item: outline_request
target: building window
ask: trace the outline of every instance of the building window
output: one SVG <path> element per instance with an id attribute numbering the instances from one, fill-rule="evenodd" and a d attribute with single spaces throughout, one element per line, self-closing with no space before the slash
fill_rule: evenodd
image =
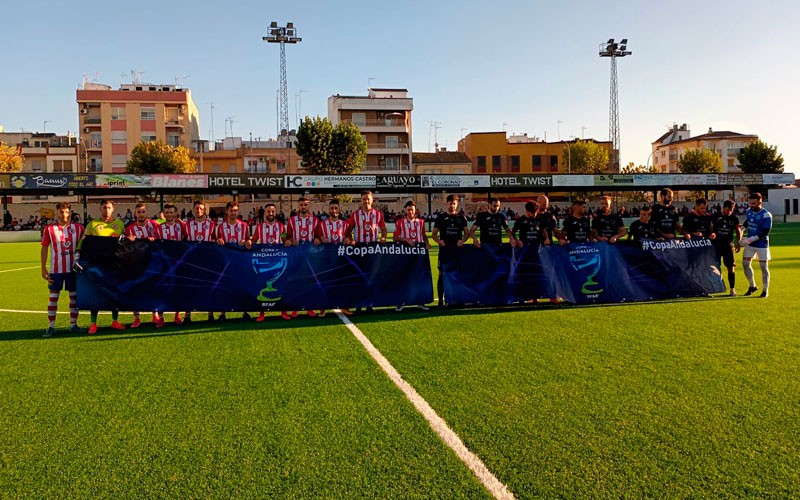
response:
<path id="1" fill-rule="evenodd" d="M 221 166 L 218 164 L 213 164 L 211 168 L 212 173 L 220 173 L 221 171 Z"/>
<path id="2" fill-rule="evenodd" d="M 458 175 L 459 174 L 465 174 L 465 170 L 462 168 L 455 168 L 453 172 L 453 173 Z"/>
<path id="3" fill-rule="evenodd" d="M 541 155 L 532 155 L 532 171 L 537 172 L 541 172 L 542 170 L 542 159 Z"/>
<path id="4" fill-rule="evenodd" d="M 126 118 L 126 107 L 112 107 L 111 110 L 111 119 L 114 120 L 125 120 Z"/>
<path id="5" fill-rule="evenodd" d="M 73 172 L 72 160 L 53 160 L 53 172 Z"/>
<path id="6" fill-rule="evenodd" d="M 551 155 L 550 158 L 550 171 L 553 172 L 557 172 L 558 170 L 558 156 L 556 155 Z"/>
<path id="7" fill-rule="evenodd" d="M 111 144 L 127 144 L 127 131 L 112 131 Z"/>
<path id="8" fill-rule="evenodd" d="M 386 136 L 385 140 L 386 142 L 386 147 L 389 148 L 397 148 L 399 147 L 399 143 L 398 136 Z"/>
<path id="9" fill-rule="evenodd" d="M 366 114 L 364 113 L 353 113 L 352 116 L 352 123 L 358 126 L 365 126 L 366 124 Z"/>
<path id="10" fill-rule="evenodd" d="M 167 138 L 167 144 L 173 147 L 177 147 L 181 145 L 180 143 L 180 139 L 179 135 L 168 135 Z"/>
<path id="11" fill-rule="evenodd" d="M 229 172 L 232 173 L 236 173 L 237 171 L 237 165 L 234 163 L 230 163 L 229 166 Z"/>
<path id="12" fill-rule="evenodd" d="M 400 158 L 397 156 L 390 156 L 386 157 L 386 167 L 392 169 L 399 169 L 400 165 Z"/>
<path id="13" fill-rule="evenodd" d="M 285 171 L 286 169 L 286 162 L 284 161 L 278 161 L 276 166 L 278 171 Z"/>
<path id="14" fill-rule="evenodd" d="M 142 133 L 141 137 L 141 141 L 144 142 L 153 142 L 157 141 L 157 137 L 151 132 L 145 132 L 147 133 Z"/>
<path id="15" fill-rule="evenodd" d="M 492 155 L 492 172 L 500 172 L 501 170 L 501 156 L 494 155 L 493 157 Z"/>
<path id="16" fill-rule="evenodd" d="M 141 120 L 155 120 L 155 108 L 153 107 L 141 107 L 140 110 L 140 116 Z"/>
<path id="17" fill-rule="evenodd" d="M 727 166 L 730 168 L 734 167 L 734 160 L 733 158 L 729 158 L 727 161 Z"/>
<path id="18" fill-rule="evenodd" d="M 127 155 L 112 155 L 112 168 L 123 168 L 127 166 Z"/>
<path id="19" fill-rule="evenodd" d="M 486 173 L 486 156 L 478 156 L 477 159 L 477 173 Z"/>
<path id="20" fill-rule="evenodd" d="M 519 173 L 520 171 L 520 156 L 511 156 L 511 172 L 514 173 Z"/>
<path id="21" fill-rule="evenodd" d="M 32 172 L 38 173 L 42 172 L 43 168 L 43 161 L 38 159 L 35 159 L 31 161 Z"/>
<path id="22" fill-rule="evenodd" d="M 101 148 L 102 146 L 101 133 L 99 132 L 92 132 L 90 135 L 89 147 L 96 148 Z"/>

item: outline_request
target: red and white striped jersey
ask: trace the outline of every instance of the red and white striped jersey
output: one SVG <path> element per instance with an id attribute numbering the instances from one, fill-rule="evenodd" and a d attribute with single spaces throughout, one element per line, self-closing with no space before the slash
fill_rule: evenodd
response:
<path id="1" fill-rule="evenodd" d="M 368 212 L 364 212 L 361 208 L 352 213 L 347 222 L 348 227 L 353 229 L 352 235 L 355 243 L 367 243 L 379 241 L 379 229 L 385 226 L 383 213 L 374 208 Z"/>
<path id="2" fill-rule="evenodd" d="M 313 242 L 316 231 L 318 220 L 315 216 L 310 215 L 303 217 L 296 215 L 289 219 L 287 227 L 287 237 L 300 242 Z"/>
<path id="3" fill-rule="evenodd" d="M 159 225 L 158 230 L 157 239 L 179 241 L 186 239 L 186 233 L 185 223 L 179 220 L 178 220 L 170 224 L 166 222 Z"/>
<path id="4" fill-rule="evenodd" d="M 258 224 L 255 228 L 253 237 L 253 241 L 256 242 L 266 244 L 282 244 L 283 242 L 282 234 L 285 232 L 285 228 L 284 224 L 278 221 L 275 221 L 271 224 L 266 222 Z"/>
<path id="5" fill-rule="evenodd" d="M 215 222 L 208 218 L 202 221 L 192 220 L 186 223 L 186 227 L 189 241 L 195 241 L 199 242 L 206 241 L 213 241 L 214 239 L 216 226 Z"/>
<path id="6" fill-rule="evenodd" d="M 345 228 L 346 224 L 344 220 L 340 219 L 333 220 L 327 219 L 318 223 L 318 235 L 326 238 L 331 244 L 341 244 L 344 240 Z"/>
<path id="7" fill-rule="evenodd" d="M 404 216 L 403 218 L 398 220 L 396 224 L 395 235 L 403 239 L 410 239 L 417 243 L 426 243 L 427 239 L 423 220 L 418 218 L 411 220 Z"/>
<path id="8" fill-rule="evenodd" d="M 249 239 L 250 232 L 249 228 L 245 222 L 240 220 L 238 220 L 232 224 L 224 221 L 217 225 L 217 239 L 222 239 L 226 243 L 234 243 L 238 244 L 241 241 L 245 241 Z"/>
<path id="9" fill-rule="evenodd" d="M 127 226 L 125 230 L 125 236 L 130 237 L 132 236 L 137 239 L 157 238 L 158 222 L 151 220 L 146 220 L 144 225 L 140 226 L 135 222 Z"/>
<path id="10" fill-rule="evenodd" d="M 71 272 L 75 259 L 75 252 L 77 245 L 84 233 L 84 227 L 76 223 L 70 223 L 64 226 L 55 223 L 46 226 L 44 230 L 41 245 L 50 247 L 50 272 L 54 274 L 67 273 Z"/>

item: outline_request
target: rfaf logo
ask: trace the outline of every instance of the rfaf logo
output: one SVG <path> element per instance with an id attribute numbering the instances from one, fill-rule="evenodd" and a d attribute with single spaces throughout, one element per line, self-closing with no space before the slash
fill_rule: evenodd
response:
<path id="1" fill-rule="evenodd" d="M 570 262 L 574 270 L 581 272 L 585 276 L 585 281 L 582 286 L 581 292 L 589 298 L 597 298 L 604 290 L 596 279 L 602 264 L 602 259 L 598 249 L 588 246 L 580 246 L 569 252 L 569 256 Z"/>
<path id="2" fill-rule="evenodd" d="M 274 285 L 284 273 L 288 264 L 288 255 L 285 251 L 277 249 L 264 249 L 253 253 L 251 260 L 254 272 L 258 275 L 264 275 L 266 282 L 266 287 L 262 289 L 257 297 L 259 301 L 272 304 L 282 299 Z"/>

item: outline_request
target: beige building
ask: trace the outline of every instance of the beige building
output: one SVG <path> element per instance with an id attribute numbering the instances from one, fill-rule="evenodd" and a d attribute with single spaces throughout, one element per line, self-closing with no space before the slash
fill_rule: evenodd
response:
<path id="1" fill-rule="evenodd" d="M 670 130 L 652 143 L 652 164 L 658 168 L 663 173 L 672 173 L 679 172 L 678 161 L 687 150 L 700 148 L 707 149 L 720 153 L 724 173 L 739 173 L 740 171 L 737 157 L 742 148 L 758 140 L 758 136 L 728 131 L 713 131 L 710 127 L 707 133 L 693 137 L 687 124 L 673 126 Z"/>
<path id="2" fill-rule="evenodd" d="M 297 154 L 296 149 L 286 146 L 286 140 L 266 140 L 244 141 L 239 137 L 229 137 L 217 142 L 213 151 L 205 151 L 194 147 L 192 155 L 196 161 L 198 172 L 207 173 L 238 173 L 261 174 L 294 174 L 303 172 L 300 166 L 301 159 Z"/>
<path id="3" fill-rule="evenodd" d="M 377 89 L 369 88 L 367 96 L 344 96 L 336 95 L 328 98 L 328 118 L 335 127 L 341 122 L 350 122 L 358 126 L 368 145 L 367 160 L 360 173 L 368 174 L 375 173 L 411 173 L 412 157 L 412 147 L 411 143 L 412 131 L 411 115 L 413 108 L 413 99 L 409 97 L 407 89 Z"/>
<path id="4" fill-rule="evenodd" d="M 6 133 L 0 132 L 0 143 L 18 147 L 24 156 L 24 161 L 22 173 L 76 173 L 78 163 L 78 150 L 76 138 L 71 134 L 60 136 L 54 133 L 38 133 L 26 132 Z"/>
<path id="5" fill-rule="evenodd" d="M 155 85 L 138 83 L 126 84 L 115 90 L 107 85 L 86 82 L 76 93 L 79 114 L 80 154 L 81 163 L 78 171 L 93 173 L 123 173 L 133 148 L 140 142 L 158 140 L 173 146 L 184 146 L 190 149 L 199 138 L 199 114 L 189 90 L 170 85 Z"/>

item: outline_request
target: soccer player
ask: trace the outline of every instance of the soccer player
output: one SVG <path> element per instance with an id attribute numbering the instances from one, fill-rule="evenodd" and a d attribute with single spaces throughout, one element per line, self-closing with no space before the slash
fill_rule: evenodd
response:
<path id="1" fill-rule="evenodd" d="M 101 200 L 100 205 L 100 218 L 93 220 L 87 224 L 84 236 L 93 236 L 112 237 L 119 238 L 124 234 L 125 228 L 123 221 L 114 217 L 114 202 L 111 200 Z M 90 310 L 90 319 L 91 323 L 88 332 L 90 335 L 98 332 L 97 321 L 98 310 Z M 112 312 L 112 317 L 111 328 L 117 330 L 125 330 L 125 328 L 118 320 L 119 311 L 115 308 Z"/>
<path id="2" fill-rule="evenodd" d="M 767 298 L 770 279 L 768 264 L 771 257 L 769 246 L 769 236 L 772 226 L 772 214 L 762 207 L 762 197 L 760 193 L 754 192 L 749 195 L 748 199 L 749 207 L 746 213 L 745 227 L 748 235 L 740 240 L 740 246 L 745 247 L 743 253 L 743 264 L 744 272 L 749 284 L 748 290 L 744 295 L 749 296 L 759 289 L 755 283 L 751 262 L 753 256 L 758 258 L 762 274 L 762 284 L 763 288 L 760 297 Z"/>
<path id="3" fill-rule="evenodd" d="M 328 218 L 324 220 L 320 220 L 317 226 L 317 234 L 315 240 L 315 244 L 349 244 L 350 242 L 345 236 L 345 229 L 346 225 L 345 221 L 340 218 L 340 207 L 338 199 L 333 199 L 329 202 L 328 213 Z"/>
<path id="4" fill-rule="evenodd" d="M 361 192 L 361 203 L 360 208 L 352 213 L 347 221 L 345 236 L 353 243 L 370 243 L 377 242 L 386 243 L 387 231 L 383 213 L 373 207 L 373 195 L 371 191 L 366 190 Z"/>
<path id="5" fill-rule="evenodd" d="M 537 218 L 537 204 L 532 201 L 528 201 L 525 205 L 525 215 L 521 216 L 514 224 L 513 232 L 517 247 L 522 248 L 525 246 L 533 246 L 550 245 L 551 241 L 547 230 L 542 224 L 543 218 Z"/>
<path id="6" fill-rule="evenodd" d="M 83 332 L 77 324 L 78 319 L 76 278 L 72 268 L 77 261 L 75 257 L 76 248 L 84 233 L 84 228 L 80 224 L 71 222 L 71 205 L 67 202 L 61 202 L 56 205 L 57 221 L 44 227 L 41 243 L 41 266 L 42 276 L 48 283 L 49 294 L 48 311 L 49 326 L 44 333 L 44 337 L 51 337 L 55 332 L 55 328 L 57 309 L 60 291 L 66 289 L 69 296 L 70 326 L 69 332 Z M 47 267 L 48 249 L 50 253 L 50 273 Z"/>
<path id="7" fill-rule="evenodd" d="M 640 209 L 638 220 L 633 221 L 628 232 L 628 240 L 633 239 L 634 242 L 639 243 L 643 240 L 652 240 L 657 238 L 659 234 L 656 225 L 651 221 L 652 210 L 652 206 L 645 206 Z"/>
<path id="8" fill-rule="evenodd" d="M 310 200 L 306 197 L 301 197 L 298 201 L 298 210 L 297 214 L 289 218 L 286 229 L 286 246 L 313 243 L 316 232 L 317 232 L 318 220 L 314 215 L 309 212 Z M 281 311 L 281 318 L 288 320 L 297 317 L 297 311 Z M 309 309 L 305 313 L 310 317 L 316 317 L 317 315 L 314 311 Z"/>
<path id="9" fill-rule="evenodd" d="M 494 197 L 489 197 L 488 202 L 489 206 L 488 211 L 478 213 L 470 231 L 470 235 L 476 248 L 480 248 L 482 244 L 502 245 L 502 232 L 505 231 L 509 238 L 509 243 L 513 248 L 516 244 L 514 236 L 507 222 L 506 216 L 499 212 L 500 206 L 500 200 Z M 476 232 L 480 228 L 480 239 L 476 238 Z"/>
<path id="10" fill-rule="evenodd" d="M 393 241 L 406 244 L 412 247 L 422 243 L 427 249 L 431 249 L 428 240 L 423 219 L 417 217 L 415 201 L 409 199 L 404 206 L 405 216 L 397 221 L 395 231 L 393 235 Z M 430 310 L 425 304 L 418 304 L 417 308 L 424 311 Z M 404 308 L 405 304 L 401 304 L 397 306 L 396 311 L 401 312 Z"/>
<path id="11" fill-rule="evenodd" d="M 267 203 L 263 209 L 264 217 L 264 221 L 256 225 L 254 229 L 252 241 L 255 243 L 260 243 L 270 245 L 284 245 L 285 240 L 284 235 L 286 231 L 284 224 L 276 220 L 276 206 L 272 203 Z M 260 311 L 256 321 L 263 322 L 265 318 L 265 311 Z M 283 311 L 280 315 L 284 316 L 287 312 Z"/>
<path id="12" fill-rule="evenodd" d="M 321 244 L 349 244 L 352 242 L 345 236 L 346 228 L 346 222 L 340 218 L 340 207 L 338 199 L 333 199 L 329 202 L 328 213 L 328 218 L 324 220 L 320 220 L 317 226 L 317 233 L 314 243 L 318 245 Z M 341 309 L 342 313 L 349 316 L 353 313 L 348 309 Z M 322 310 L 317 314 L 323 318 L 326 314 L 326 310 Z"/>
<path id="13" fill-rule="evenodd" d="M 458 212 L 458 205 L 460 200 L 458 195 L 451 194 L 446 197 L 447 207 L 447 211 L 439 214 L 434 224 L 432 232 L 432 237 L 440 247 L 461 247 L 469 236 L 468 223 L 466 217 Z M 437 266 L 438 270 L 437 292 L 438 292 L 439 307 L 445 307 L 444 286 L 441 269 L 441 262 L 439 261 Z M 441 251 L 439 257 L 441 260 Z"/>
<path id="14" fill-rule="evenodd" d="M 712 231 L 712 218 L 707 212 L 708 201 L 704 198 L 698 198 L 692 211 L 683 217 L 682 233 L 687 239 L 692 238 L 710 238 Z"/>
<path id="15" fill-rule="evenodd" d="M 244 221 L 239 220 L 239 206 L 238 202 L 228 202 L 226 205 L 225 219 L 216 226 L 216 240 L 219 245 L 232 244 L 244 247 L 249 250 L 252 246 L 249 227 Z M 219 314 L 219 321 L 224 321 L 226 317 L 225 311 Z M 250 319 L 249 313 L 243 312 L 243 319 Z"/>
<path id="16" fill-rule="evenodd" d="M 385 243 L 387 236 L 387 230 L 383 213 L 373 207 L 373 195 L 371 191 L 366 190 L 361 192 L 360 200 L 361 202 L 360 207 L 350 215 L 346 225 L 346 238 L 350 240 L 352 244 L 361 243 L 372 243 L 376 242 Z M 368 306 L 366 312 L 371 313 L 373 308 Z M 357 313 L 360 308 L 356 308 Z"/>
<path id="17" fill-rule="evenodd" d="M 549 198 L 545 195 L 539 195 L 537 199 L 535 217 L 538 222 L 540 228 L 547 236 L 551 243 L 555 237 L 555 233 L 558 224 L 556 218 L 551 211 L 548 210 L 549 206 Z"/>
<path id="18" fill-rule="evenodd" d="M 161 240 L 178 241 L 182 241 L 186 240 L 188 235 L 184 222 L 178 219 L 178 214 L 177 207 L 173 204 L 169 203 L 164 205 L 163 213 L 165 221 L 159 225 L 156 238 Z M 183 324 L 180 313 L 176 311 L 174 317 L 174 324 L 179 326 Z M 156 322 L 156 328 L 163 328 L 165 323 L 163 312 Z"/>
<path id="19" fill-rule="evenodd" d="M 196 200 L 193 205 L 192 211 L 193 219 L 186 223 L 187 240 L 197 242 L 209 242 L 215 240 L 216 223 L 207 216 L 205 204 L 203 200 Z M 186 312 L 184 318 L 184 323 L 191 323 L 192 319 L 191 312 Z M 213 323 L 214 319 L 213 312 L 208 312 L 208 321 Z"/>
<path id="20" fill-rule="evenodd" d="M 148 218 L 146 204 L 142 203 L 138 203 L 134 209 L 134 222 L 127 226 L 125 230 L 125 235 L 131 242 L 140 239 L 154 241 L 157 235 L 158 229 L 158 223 Z M 140 311 L 133 311 L 134 319 L 129 328 L 137 328 L 141 326 Z M 156 310 L 153 314 L 153 321 L 156 325 L 161 321 L 159 313 Z"/>
<path id="21" fill-rule="evenodd" d="M 571 215 L 566 218 L 563 222 L 561 231 L 559 237 L 559 243 L 563 246 L 572 243 L 583 243 L 592 241 L 593 237 L 590 226 L 590 221 L 585 215 L 586 202 L 582 200 L 575 200 L 572 204 Z"/>
<path id="22" fill-rule="evenodd" d="M 674 238 L 681 230 L 677 208 L 672 204 L 673 198 L 673 191 L 668 188 L 663 188 L 660 192 L 661 204 L 654 204 L 651 217 L 657 228 L 661 237 L 669 239 Z"/>
<path id="23" fill-rule="evenodd" d="M 626 235 L 627 231 L 621 216 L 612 212 L 611 209 L 612 202 L 611 197 L 606 195 L 601 197 L 599 201 L 599 208 L 595 217 L 592 221 L 592 235 L 596 241 L 605 241 L 609 243 L 615 244 L 618 240 Z"/>
<path id="24" fill-rule="evenodd" d="M 734 247 L 737 254 L 740 250 L 739 242 L 742 238 L 742 230 L 737 216 L 733 215 L 735 208 L 735 203 L 731 200 L 725 200 L 721 213 L 712 218 L 712 232 L 710 238 L 714 246 L 717 256 L 722 262 L 727 269 L 730 296 L 736 296 L 735 285 L 735 270 Z"/>

